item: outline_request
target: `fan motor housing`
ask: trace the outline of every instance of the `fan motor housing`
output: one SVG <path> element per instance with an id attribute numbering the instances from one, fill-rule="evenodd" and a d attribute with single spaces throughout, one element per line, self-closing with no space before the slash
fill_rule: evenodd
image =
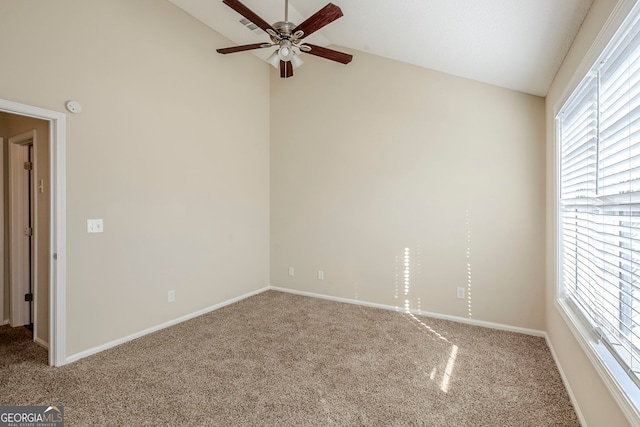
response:
<path id="1" fill-rule="evenodd" d="M 288 21 L 280 21 L 275 23 L 271 26 L 283 36 L 287 37 L 291 36 L 293 29 L 295 29 L 297 25 L 293 23 Z M 277 39 L 275 40 L 274 41 L 275 37 L 271 36 L 272 41 L 277 44 Z"/>

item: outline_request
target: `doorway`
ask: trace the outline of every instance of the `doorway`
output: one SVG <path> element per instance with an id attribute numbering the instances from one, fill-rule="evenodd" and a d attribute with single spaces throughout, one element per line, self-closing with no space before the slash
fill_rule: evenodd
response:
<path id="1" fill-rule="evenodd" d="M 38 271 L 41 267 L 38 262 L 38 253 L 44 252 L 38 246 L 39 227 L 36 218 L 41 217 L 38 207 L 38 199 L 35 195 L 34 183 L 37 156 L 35 152 L 38 148 L 36 129 L 9 138 L 8 149 L 8 210 L 9 276 L 10 312 L 10 325 L 14 327 L 25 326 L 32 332 L 34 341 L 48 349 L 48 334 L 46 330 L 38 331 L 38 327 L 47 323 L 48 294 L 46 287 L 39 291 L 49 278 L 43 277 L 39 280 Z M 26 126 L 32 125 L 34 119 L 26 119 Z M 9 116 L 9 123 L 17 122 L 14 117 Z M 40 304 L 41 310 L 41 316 L 36 315 Z M 49 127 L 47 123 L 42 123 L 40 127 Z M 44 221 L 49 221 L 45 210 Z M 44 183 L 41 189 L 44 196 Z M 44 264 L 42 269 L 47 269 Z"/>
<path id="2" fill-rule="evenodd" d="M 44 286 L 40 289 L 45 289 L 44 293 L 48 294 L 46 300 L 34 303 L 33 312 L 37 317 L 38 306 L 46 308 L 48 312 L 46 329 L 48 333 L 49 365 L 54 366 L 63 366 L 66 362 L 66 295 L 66 241 L 64 231 L 66 227 L 66 157 L 65 153 L 66 139 L 66 115 L 58 112 L 0 99 L 0 113 L 5 113 L 20 118 L 32 118 L 46 122 L 46 129 L 42 131 L 49 139 L 49 151 L 46 159 L 39 164 L 48 166 L 48 170 L 43 179 L 42 188 L 49 193 L 50 203 L 45 212 L 48 216 L 48 230 L 40 235 L 46 235 L 48 242 L 41 245 L 44 249 L 44 256 L 48 262 Z M 40 182 L 37 177 L 34 183 L 39 193 Z M 8 146 L 8 140 L 4 139 L 4 146 Z M 35 254 L 34 265 L 38 264 Z M 4 301 L 4 308 L 7 308 L 7 301 Z M 39 323 L 36 319 L 35 325 L 36 329 Z M 38 246 L 34 241 L 34 249 Z"/>

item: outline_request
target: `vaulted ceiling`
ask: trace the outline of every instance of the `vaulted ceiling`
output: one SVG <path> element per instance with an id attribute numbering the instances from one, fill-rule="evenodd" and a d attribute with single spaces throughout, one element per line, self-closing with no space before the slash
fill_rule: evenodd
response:
<path id="1" fill-rule="evenodd" d="M 342 9 L 344 16 L 304 40 L 323 46 L 335 45 L 337 50 L 340 46 L 530 94 L 544 97 L 593 0 L 331 0 Z M 239 22 L 243 17 L 218 0 L 169 0 L 237 44 L 268 42 L 269 37 L 261 30 L 253 31 Z M 270 24 L 284 20 L 285 0 L 241 0 L 244 4 Z M 289 0 L 289 21 L 298 24 L 325 5 L 328 0 Z M 233 55 L 255 54 L 264 59 L 270 54 L 272 49 L 260 49 L 256 51 L 237 53 Z"/>

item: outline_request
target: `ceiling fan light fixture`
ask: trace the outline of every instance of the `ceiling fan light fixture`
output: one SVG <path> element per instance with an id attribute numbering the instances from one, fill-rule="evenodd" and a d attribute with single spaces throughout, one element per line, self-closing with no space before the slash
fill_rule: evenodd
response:
<path id="1" fill-rule="evenodd" d="M 341 9 L 333 3 L 328 4 L 298 25 L 288 21 L 288 4 L 289 0 L 285 0 L 285 19 L 271 25 L 246 6 L 239 0 L 224 0 L 222 2 L 241 15 L 254 26 L 265 31 L 270 38 L 270 43 L 255 43 L 218 49 L 215 50 L 221 54 L 228 54 L 277 46 L 277 50 L 268 57 L 266 61 L 280 71 L 280 78 L 288 78 L 293 76 L 293 69 L 301 66 L 303 62 L 299 55 L 305 53 L 344 64 L 351 62 L 353 56 L 348 54 L 320 46 L 309 44 L 303 44 L 303 39 L 343 16 Z"/>
<path id="2" fill-rule="evenodd" d="M 279 56 L 279 52 L 280 51 L 276 50 L 266 59 L 267 62 L 277 69 L 279 68 L 280 57 Z"/>
<path id="3" fill-rule="evenodd" d="M 281 43 L 278 52 L 280 59 L 281 60 L 286 62 L 291 60 L 294 57 L 295 53 L 290 42 L 287 40 Z"/>
<path id="4" fill-rule="evenodd" d="M 291 61 L 293 69 L 296 69 L 305 63 L 304 62 L 299 55 L 294 55 L 291 59 Z"/>

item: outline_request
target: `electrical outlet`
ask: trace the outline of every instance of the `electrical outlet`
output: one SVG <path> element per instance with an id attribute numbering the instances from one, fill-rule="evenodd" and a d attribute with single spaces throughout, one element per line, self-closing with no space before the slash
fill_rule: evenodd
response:
<path id="1" fill-rule="evenodd" d="M 324 280 L 324 271 L 320 270 L 318 270 L 317 275 L 318 280 Z"/>
<path id="2" fill-rule="evenodd" d="M 175 301 L 175 290 L 169 290 L 168 293 L 168 302 L 170 303 Z"/>
<path id="3" fill-rule="evenodd" d="M 294 268 L 295 267 L 289 267 L 288 270 L 288 275 L 290 276 L 294 276 L 295 273 Z"/>
<path id="4" fill-rule="evenodd" d="M 104 226 L 103 219 L 87 219 L 87 233 L 103 233 L 104 231 Z"/>
<path id="5" fill-rule="evenodd" d="M 463 287 L 458 287 L 457 289 L 457 293 L 456 295 L 458 299 L 465 299 L 465 288 Z"/>

